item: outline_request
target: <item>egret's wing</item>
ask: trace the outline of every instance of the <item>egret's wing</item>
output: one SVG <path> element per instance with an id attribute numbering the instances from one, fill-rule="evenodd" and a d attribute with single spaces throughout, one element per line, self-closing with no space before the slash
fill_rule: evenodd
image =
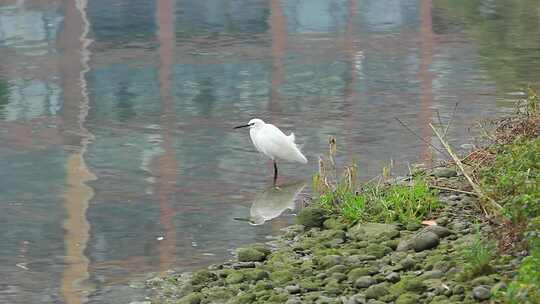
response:
<path id="1" fill-rule="evenodd" d="M 267 155 L 273 158 L 277 157 L 285 160 L 294 161 L 305 163 L 307 162 L 306 158 L 302 154 L 294 142 L 290 136 L 286 136 L 282 131 L 273 125 L 268 124 L 257 133 L 257 144 L 263 151 Z"/>

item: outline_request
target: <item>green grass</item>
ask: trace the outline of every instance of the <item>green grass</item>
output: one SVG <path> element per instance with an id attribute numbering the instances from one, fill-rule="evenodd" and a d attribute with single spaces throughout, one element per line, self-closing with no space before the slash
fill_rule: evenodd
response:
<path id="1" fill-rule="evenodd" d="M 528 228 L 527 238 L 529 255 L 525 257 L 520 265 L 516 275 L 510 282 L 506 291 L 504 297 L 508 303 L 516 304 L 521 303 L 540 303 L 540 216 L 530 221 Z"/>
<path id="2" fill-rule="evenodd" d="M 338 186 L 336 189 L 321 194 L 316 200 L 319 205 L 328 210 L 341 216 L 349 222 L 365 221 L 382 222 L 388 223 L 399 222 L 406 224 L 412 222 L 419 222 L 427 216 L 435 209 L 439 207 L 439 203 L 434 194 L 423 179 L 416 179 L 409 185 L 395 185 L 384 187 L 373 185 L 366 185 L 361 192 L 356 193 Z"/>
<path id="3" fill-rule="evenodd" d="M 492 242 L 483 238 L 482 237 L 479 227 L 477 226 L 476 234 L 475 234 L 473 242 L 470 245 L 464 252 L 465 262 L 466 263 L 465 272 L 466 275 L 472 278 L 482 275 L 488 274 L 492 272 L 493 270 L 490 264 L 493 258 L 493 254 L 496 248 Z"/>
<path id="4" fill-rule="evenodd" d="M 504 208 L 503 213 L 506 217 L 514 222 L 521 222 L 540 215 L 540 204 L 538 203 L 540 199 L 540 138 L 533 139 L 520 139 L 511 144 L 499 148 L 495 151 L 497 155 L 495 160 L 491 165 L 484 168 L 480 173 L 482 187 L 487 190 L 488 195 L 500 203 Z"/>

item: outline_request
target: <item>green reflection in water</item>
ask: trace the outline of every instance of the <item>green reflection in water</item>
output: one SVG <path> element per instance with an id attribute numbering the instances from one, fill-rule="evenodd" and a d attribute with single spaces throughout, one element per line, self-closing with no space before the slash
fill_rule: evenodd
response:
<path id="1" fill-rule="evenodd" d="M 9 102 L 9 87 L 7 81 L 1 78 L 0 79 L 0 119 L 4 119 L 5 117 L 5 110 L 6 106 Z"/>
<path id="2" fill-rule="evenodd" d="M 492 1 L 472 0 L 434 0 L 434 29 L 436 33 L 441 34 L 453 32 L 457 29 L 465 30 L 473 40 L 480 56 L 480 62 L 486 69 L 500 91 L 520 89 L 528 85 L 538 88 L 540 84 L 540 38 L 540 2 L 536 0 L 496 0 Z"/>

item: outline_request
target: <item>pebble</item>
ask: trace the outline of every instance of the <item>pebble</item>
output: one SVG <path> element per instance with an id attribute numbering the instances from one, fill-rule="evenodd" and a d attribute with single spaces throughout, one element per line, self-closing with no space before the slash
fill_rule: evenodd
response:
<path id="1" fill-rule="evenodd" d="M 366 288 L 377 283 L 377 281 L 373 278 L 370 276 L 362 276 L 355 281 L 354 286 L 354 287 L 359 289 L 364 288 Z"/>
<path id="2" fill-rule="evenodd" d="M 253 268 L 255 267 L 255 263 L 253 262 L 236 262 L 238 263 L 234 263 L 230 266 L 235 269 L 248 268 Z"/>
<path id="3" fill-rule="evenodd" d="M 439 243 L 439 239 L 438 235 L 430 231 L 426 231 L 428 232 L 423 232 L 415 236 L 412 241 L 412 248 L 417 252 L 429 249 L 436 247 Z"/>
<path id="4" fill-rule="evenodd" d="M 394 283 L 395 283 L 401 280 L 399 273 L 393 272 L 392 272 L 387 275 L 386 274 L 385 280 L 389 282 Z"/>
<path id="5" fill-rule="evenodd" d="M 296 294 L 300 293 L 301 290 L 299 286 L 297 285 L 288 285 L 290 286 L 286 286 L 285 289 L 289 294 Z"/>
<path id="6" fill-rule="evenodd" d="M 473 288 L 473 297 L 478 300 L 486 300 L 490 298 L 490 287 L 485 285 L 481 285 Z"/>

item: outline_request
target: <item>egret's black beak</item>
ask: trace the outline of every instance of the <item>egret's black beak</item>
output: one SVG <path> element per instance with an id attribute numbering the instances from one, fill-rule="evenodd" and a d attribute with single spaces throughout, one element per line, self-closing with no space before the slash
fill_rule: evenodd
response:
<path id="1" fill-rule="evenodd" d="M 234 129 L 237 129 L 252 126 L 249 124 L 245 124 L 247 125 L 242 125 L 234 127 Z"/>

